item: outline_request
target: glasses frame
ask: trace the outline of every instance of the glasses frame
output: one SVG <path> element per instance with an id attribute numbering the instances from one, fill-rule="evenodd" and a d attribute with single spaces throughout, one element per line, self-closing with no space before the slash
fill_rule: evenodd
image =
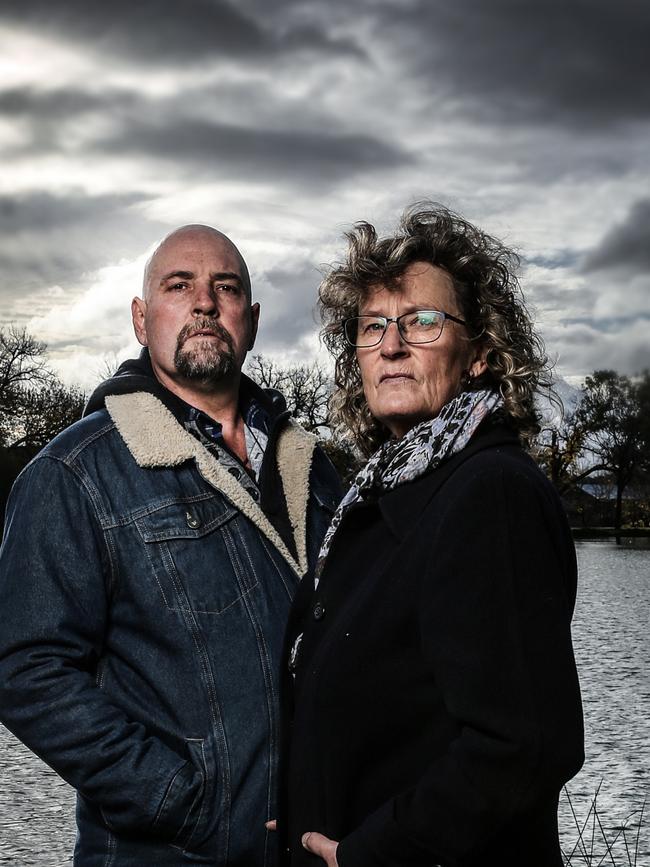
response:
<path id="1" fill-rule="evenodd" d="M 373 348 L 381 344 L 391 322 L 396 324 L 400 337 L 406 344 L 414 346 L 425 345 L 437 341 L 442 334 L 444 326 L 446 320 L 450 320 L 467 327 L 467 323 L 463 320 L 447 312 L 431 308 L 423 308 L 404 313 L 396 317 L 388 317 L 380 315 L 374 316 L 369 314 L 363 315 L 359 315 L 345 319 L 342 325 L 343 334 L 347 343 L 354 348 Z M 402 331 L 401 322 L 405 317 L 420 313 L 434 313 L 442 316 L 443 320 L 439 332 L 436 337 L 429 340 L 413 342 L 406 337 Z M 360 346 L 350 340 L 347 333 L 347 323 L 365 317 L 384 321 L 384 328 L 376 342 Z"/>

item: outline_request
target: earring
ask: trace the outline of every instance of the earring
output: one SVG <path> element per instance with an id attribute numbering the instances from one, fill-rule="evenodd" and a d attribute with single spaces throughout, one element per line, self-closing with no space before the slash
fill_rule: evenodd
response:
<path id="1" fill-rule="evenodd" d="M 468 370 L 464 370 L 461 374 L 460 382 L 462 390 L 466 391 L 470 390 L 473 381 L 473 377 Z"/>

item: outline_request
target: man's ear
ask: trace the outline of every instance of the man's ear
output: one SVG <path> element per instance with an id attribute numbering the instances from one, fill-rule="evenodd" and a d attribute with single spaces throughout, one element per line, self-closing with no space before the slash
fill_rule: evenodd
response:
<path id="1" fill-rule="evenodd" d="M 259 303 L 257 302 L 251 305 L 251 337 L 247 349 L 250 350 L 253 348 L 258 330 L 260 307 Z"/>
<path id="2" fill-rule="evenodd" d="M 138 297 L 134 297 L 131 304 L 132 321 L 135 334 L 138 341 L 143 347 L 148 345 L 145 322 L 146 302 L 142 299 Z"/>

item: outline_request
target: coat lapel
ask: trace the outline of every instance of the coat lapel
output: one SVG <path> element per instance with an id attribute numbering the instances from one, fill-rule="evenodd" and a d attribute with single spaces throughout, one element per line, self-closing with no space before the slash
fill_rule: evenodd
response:
<path id="1" fill-rule="evenodd" d="M 309 476 L 316 439 L 291 422 L 280 435 L 277 447 L 277 458 L 296 544 L 298 560 L 294 559 L 279 535 L 259 506 L 235 479 L 201 443 L 180 425 L 170 411 L 151 393 L 137 392 L 128 394 L 108 396 L 105 401 L 107 410 L 123 440 L 139 466 L 145 468 L 176 466 L 188 460 L 195 460 L 198 468 L 205 480 L 220 492 L 266 536 L 297 574 L 302 576 L 307 571 L 306 514 L 309 491 Z"/>
<path id="2" fill-rule="evenodd" d="M 480 427 L 470 442 L 460 451 L 441 463 L 435 470 L 390 491 L 378 499 L 379 505 L 383 517 L 392 532 L 402 540 L 415 525 L 428 503 L 460 465 L 478 451 L 500 445 L 513 445 L 519 442 L 517 435 L 503 424 L 494 424 L 483 429 Z"/>

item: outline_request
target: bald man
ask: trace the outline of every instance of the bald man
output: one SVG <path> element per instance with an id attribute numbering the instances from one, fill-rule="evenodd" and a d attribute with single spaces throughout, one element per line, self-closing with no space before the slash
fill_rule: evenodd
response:
<path id="1" fill-rule="evenodd" d="M 275 837 L 264 825 L 275 816 L 278 772 L 278 683 L 285 620 L 296 585 L 313 568 L 320 543 L 340 494 L 337 475 L 313 439 L 290 420 L 280 395 L 263 391 L 242 374 L 242 365 L 255 340 L 260 310 L 252 300 L 249 274 L 241 254 L 225 235 L 207 226 L 185 226 L 163 239 L 146 266 L 142 296 L 132 301 L 133 326 L 143 351 L 94 392 L 84 418 L 54 439 L 21 474 L 11 494 L 0 561 L 0 718 L 15 734 L 77 789 L 77 839 L 73 863 L 79 867 L 164 867 L 168 865 L 275 865 Z"/>

